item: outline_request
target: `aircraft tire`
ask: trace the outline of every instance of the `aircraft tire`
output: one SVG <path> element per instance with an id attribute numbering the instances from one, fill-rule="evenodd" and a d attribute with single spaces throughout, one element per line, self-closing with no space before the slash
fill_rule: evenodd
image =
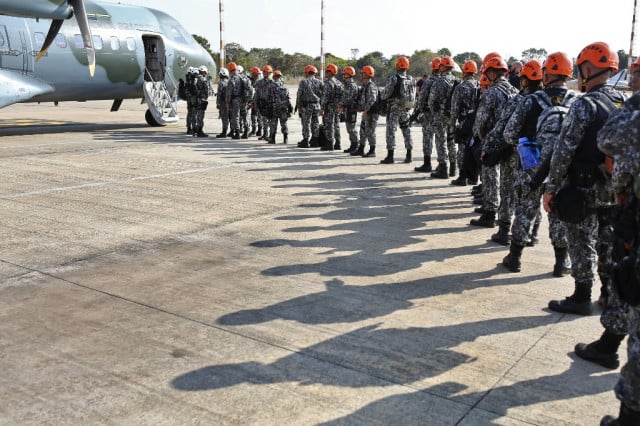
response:
<path id="1" fill-rule="evenodd" d="M 145 119 L 148 125 L 152 127 L 160 127 L 163 125 L 159 123 L 155 120 L 155 119 L 150 111 L 151 110 L 147 110 L 145 114 Z"/>

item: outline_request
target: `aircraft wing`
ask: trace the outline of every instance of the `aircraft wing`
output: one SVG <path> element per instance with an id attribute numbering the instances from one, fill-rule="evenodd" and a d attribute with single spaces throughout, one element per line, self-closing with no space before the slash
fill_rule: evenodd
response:
<path id="1" fill-rule="evenodd" d="M 31 76 L 5 69 L 0 69 L 0 108 L 16 103 L 25 101 L 35 96 L 53 92 L 55 90 L 54 87 Z"/>

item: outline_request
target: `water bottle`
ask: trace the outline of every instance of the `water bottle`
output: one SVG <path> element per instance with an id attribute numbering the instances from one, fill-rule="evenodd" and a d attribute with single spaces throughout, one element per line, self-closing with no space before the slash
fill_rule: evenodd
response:
<path id="1" fill-rule="evenodd" d="M 519 143 L 517 147 L 517 150 L 520 157 L 522 167 L 525 171 L 536 167 L 540 164 L 540 152 L 539 145 L 534 141 L 529 141 L 527 137 L 523 137 L 519 139 Z"/>

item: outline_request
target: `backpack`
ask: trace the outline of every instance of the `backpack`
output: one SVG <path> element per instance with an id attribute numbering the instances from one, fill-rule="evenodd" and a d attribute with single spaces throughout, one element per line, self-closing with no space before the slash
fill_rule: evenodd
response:
<path id="1" fill-rule="evenodd" d="M 288 103 L 289 99 L 289 92 L 287 88 L 284 84 L 275 84 L 274 95 L 274 104 L 277 105 L 283 105 Z"/>
<path id="2" fill-rule="evenodd" d="M 332 98 L 331 102 L 335 103 L 339 103 L 341 102 L 344 95 L 344 90 L 345 92 L 344 85 L 340 81 L 336 79 L 334 84 L 333 87 Z"/>
<path id="3" fill-rule="evenodd" d="M 451 87 L 447 98 L 445 102 L 444 109 L 444 114 L 448 117 L 450 117 L 451 113 L 452 101 L 453 94 L 456 87 L 461 81 L 457 79 L 456 78 L 453 82 L 452 87 Z"/>
<path id="4" fill-rule="evenodd" d="M 404 76 L 397 74 L 397 81 L 393 93 L 391 97 L 397 99 L 400 106 L 406 109 L 410 109 L 414 107 L 416 99 L 416 83 L 412 76 Z"/>
<path id="5" fill-rule="evenodd" d="M 251 101 L 253 99 L 255 92 L 255 90 L 251 81 L 248 77 L 243 75 L 241 78 L 243 84 L 242 99 L 247 102 Z"/>
<path id="6" fill-rule="evenodd" d="M 542 91 L 537 91 L 532 95 L 541 107 L 542 111 L 538 118 L 536 126 L 536 141 L 542 146 L 552 146 L 558 138 L 562 125 L 563 120 L 567 113 L 571 104 L 577 99 L 577 94 L 573 91 L 569 90 L 560 102 L 553 102 L 546 92 Z"/>

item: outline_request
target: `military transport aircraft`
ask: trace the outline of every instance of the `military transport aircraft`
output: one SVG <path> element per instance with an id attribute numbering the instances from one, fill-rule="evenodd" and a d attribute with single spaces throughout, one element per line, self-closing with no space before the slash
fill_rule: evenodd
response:
<path id="1" fill-rule="evenodd" d="M 188 67 L 206 66 L 211 76 L 217 75 L 213 59 L 174 18 L 163 12 L 145 7 L 88 0 L 0 0 L 0 108 L 19 102 L 43 102 L 113 100 L 111 111 L 117 111 L 124 99 L 144 99 L 148 107 L 145 116 L 147 123 L 154 126 L 178 122 L 178 117 L 174 102 L 178 79 L 185 75 Z"/>

